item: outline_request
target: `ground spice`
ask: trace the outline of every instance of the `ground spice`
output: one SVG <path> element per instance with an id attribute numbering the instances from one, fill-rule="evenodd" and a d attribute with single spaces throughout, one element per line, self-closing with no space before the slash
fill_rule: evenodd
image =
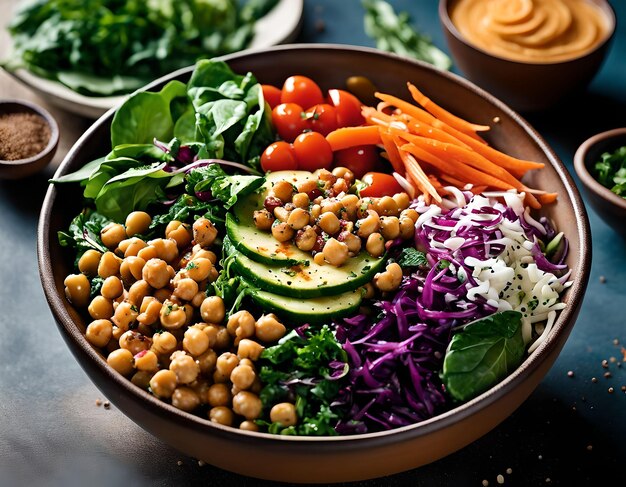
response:
<path id="1" fill-rule="evenodd" d="M 51 135 L 50 128 L 46 121 L 41 116 L 31 113 L 12 113 L 0 115 L 0 160 L 6 160 L 10 161 L 28 158 L 33 156 L 44 150 L 48 143 Z"/>

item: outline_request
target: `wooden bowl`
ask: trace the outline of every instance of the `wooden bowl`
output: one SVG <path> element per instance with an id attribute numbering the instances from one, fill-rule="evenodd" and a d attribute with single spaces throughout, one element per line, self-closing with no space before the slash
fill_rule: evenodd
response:
<path id="1" fill-rule="evenodd" d="M 581 144 L 574 155 L 574 164 L 575 170 L 585 188 L 588 199 L 594 209 L 603 220 L 626 239 L 626 198 L 621 197 L 614 193 L 608 188 L 604 186 L 592 175 L 595 163 L 601 160 L 601 155 L 605 152 L 612 152 L 621 147 L 626 145 L 626 128 L 618 128 L 594 135 Z"/>
<path id="2" fill-rule="evenodd" d="M 33 156 L 27 158 L 16 160 L 0 160 L 0 178 L 9 179 L 17 179 L 31 175 L 43 169 L 53 158 L 57 148 L 59 140 L 59 129 L 57 123 L 50 113 L 41 107 L 28 101 L 10 99 L 12 100 L 0 100 L 0 115 L 16 113 L 32 113 L 41 117 L 48 125 L 50 129 L 50 138 L 48 143 L 44 149 L 39 153 Z"/>
<path id="3" fill-rule="evenodd" d="M 615 30 L 616 22 L 615 12 L 607 0 L 589 0 L 599 6 L 606 18 L 609 28 L 606 37 L 590 51 L 581 56 L 563 61 L 543 63 L 526 62 L 507 59 L 491 53 L 472 44 L 460 33 L 450 18 L 450 12 L 458 0 L 439 0 L 439 17 L 446 37 L 447 43 L 455 62 L 461 71 L 473 82 L 503 100 L 516 110 L 525 111 L 534 111 L 549 108 L 570 95 L 584 88 L 592 79 L 599 69 L 604 59 Z"/>
<path id="4" fill-rule="evenodd" d="M 478 123 L 490 123 L 497 116 L 500 120 L 486 136 L 491 144 L 516 156 L 545 163 L 547 168 L 527 179 L 532 186 L 558 191 L 559 201 L 544 211 L 570 239 L 570 251 L 567 263 L 572 269 L 575 282 L 564 298 L 569 305 L 559 316 L 549 337 L 506 379 L 480 396 L 445 413 L 424 422 L 390 431 L 351 436 L 327 437 L 297 437 L 248 432 L 213 424 L 206 419 L 179 410 L 137 387 L 109 367 L 102 355 L 87 342 L 84 336 L 85 322 L 64 297 L 63 280 L 72 270 L 72 256 L 58 245 L 56 231 L 65 228 L 81 207 L 80 188 L 50 187 L 45 198 L 39 224 L 38 253 L 42 285 L 62 335 L 78 361 L 92 380 L 119 409 L 145 429 L 188 455 L 237 473 L 277 481 L 324 483 L 368 479 L 411 469 L 439 459 L 465 446 L 488 432 L 511 414 L 532 392 L 553 364 L 574 325 L 588 281 L 591 260 L 589 224 L 581 198 L 568 172 L 542 138 L 518 115 L 498 100 L 460 77 L 439 71 L 428 65 L 371 49 L 328 45 L 294 45 L 224 57 L 236 72 L 253 71 L 262 83 L 281 84 L 287 76 L 297 73 L 315 78 L 325 89 L 344 86 L 347 76 L 366 75 L 382 90 L 408 99 L 406 80 L 414 82 L 429 96 L 457 114 Z M 57 172 L 57 176 L 73 171 L 109 150 L 109 130 L 113 114 L 109 112 L 92 126 L 73 147 Z M 192 69 L 186 69 L 148 85 L 147 90 L 158 90 L 170 79 L 188 80 Z"/>

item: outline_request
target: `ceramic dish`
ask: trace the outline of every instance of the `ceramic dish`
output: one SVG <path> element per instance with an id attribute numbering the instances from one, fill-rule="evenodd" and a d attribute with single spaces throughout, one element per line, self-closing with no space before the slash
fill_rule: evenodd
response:
<path id="1" fill-rule="evenodd" d="M 299 482 L 331 482 L 359 480 L 392 474 L 432 462 L 461 448 L 488 432 L 512 413 L 531 393 L 553 364 L 572 329 L 582 301 L 589 275 L 591 258 L 589 225 L 580 196 L 568 172 L 542 138 L 519 116 L 498 100 L 460 77 L 439 71 L 429 65 L 369 49 L 341 46 L 297 45 L 232 55 L 224 58 L 235 72 L 252 71 L 262 83 L 280 84 L 289 74 L 298 73 L 318 80 L 324 88 L 342 86 L 349 75 L 365 75 L 384 92 L 404 96 L 407 80 L 413 81 L 443 105 L 460 116 L 494 126 L 487 136 L 491 144 L 516 156 L 545 163 L 545 169 L 527 179 L 530 185 L 559 192 L 559 201 L 544 211 L 569 238 L 570 250 L 567 262 L 573 272 L 574 284 L 565 296 L 568 306 L 559 316 L 550 335 L 508 378 L 471 401 L 424 422 L 390 431 L 351 436 L 323 437 L 291 437 L 248 432 L 212 424 L 208 420 L 178 410 L 140 389 L 108 367 L 106 361 L 84 338 L 85 322 L 64 297 L 63 279 L 72 269 L 72 257 L 57 244 L 56 232 L 66 226 L 82 204 L 80 188 L 49 187 L 40 218 L 38 248 L 41 279 L 46 296 L 65 341 L 92 380 L 117 407 L 146 430 L 185 453 L 222 468 L 242 474 L 266 479 Z M 57 176 L 71 172 L 109 149 L 109 128 L 113 115 L 112 111 L 95 123 L 76 143 L 59 169 Z M 157 91 L 171 76 L 155 82 L 146 88 Z M 191 69 L 177 74 L 178 79 L 186 81 L 191 73 Z"/>
<path id="2" fill-rule="evenodd" d="M 94 119 L 99 117 L 111 108 L 118 105 L 124 100 L 124 96 L 95 97 L 80 94 L 58 82 L 40 77 L 24 69 L 20 69 L 9 73 L 19 81 L 27 86 L 51 103 L 71 112 L 85 117 Z M 276 6 L 264 17 L 255 23 L 255 34 L 249 49 L 260 49 L 295 40 L 300 30 L 304 5 L 303 0 L 280 0 Z"/>

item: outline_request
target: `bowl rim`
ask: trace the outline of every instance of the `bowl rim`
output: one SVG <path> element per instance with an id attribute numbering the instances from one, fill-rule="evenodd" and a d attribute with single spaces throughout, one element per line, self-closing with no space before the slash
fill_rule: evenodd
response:
<path id="1" fill-rule="evenodd" d="M 626 198 L 621 197 L 614 193 L 608 188 L 601 184 L 591 173 L 588 167 L 587 158 L 590 149 L 597 144 L 612 139 L 617 139 L 621 137 L 624 141 L 623 145 L 626 146 L 626 127 L 621 128 L 617 128 L 595 134 L 584 141 L 577 149 L 574 156 L 574 167 L 577 174 L 587 189 L 606 201 L 626 211 Z M 589 161 L 590 165 L 594 161 Z"/>
<path id="2" fill-rule="evenodd" d="M 65 308 L 64 298 L 57 292 L 50 259 L 51 236 L 49 230 L 52 206 L 57 194 L 57 188 L 50 184 L 44 199 L 39 219 L 37 248 L 40 277 L 44 293 L 60 331 L 66 341 L 71 340 L 90 358 L 99 370 L 134 399 L 153 407 L 153 413 L 173 422 L 221 437 L 262 444 L 288 445 L 292 448 L 305 448 L 323 444 L 325 449 L 366 443 L 372 446 L 381 446 L 427 435 L 470 417 L 500 400 L 540 368 L 544 357 L 549 356 L 559 344 L 557 338 L 564 334 L 566 338 L 574 324 L 579 306 L 567 306 L 559 315 L 549 336 L 533 351 L 517 369 L 493 387 L 471 400 L 422 422 L 390 430 L 356 435 L 311 437 L 274 435 L 267 433 L 245 431 L 213 423 L 207 419 L 182 411 L 144 391 L 110 368 L 97 350 L 89 344 Z M 254 49 L 216 58 L 226 62 L 284 51 L 295 51 L 303 54 L 309 51 L 333 52 L 342 51 L 347 55 L 380 56 L 428 70 L 472 92 L 499 109 L 520 126 L 545 155 L 559 178 L 563 182 L 577 220 L 577 237 L 580 243 L 579 252 L 576 257 L 581 266 L 576 280 L 569 290 L 568 301 L 575 304 L 582 302 L 591 267 L 591 236 L 589 222 L 583 201 L 573 180 L 564 165 L 545 141 L 528 122 L 501 101 L 469 81 L 453 73 L 441 71 L 429 64 L 371 48 L 337 44 L 288 44 L 265 49 Z M 111 117 L 116 108 L 113 108 L 92 124 L 73 146 L 53 176 L 58 178 L 67 168 L 82 145 L 86 143 L 97 128 Z M 174 72 L 147 85 L 143 90 L 149 90 L 179 76 L 191 74 L 192 66 Z"/>
<path id="3" fill-rule="evenodd" d="M 59 127 L 54 117 L 45 109 L 36 103 L 25 100 L 17 99 L 0 99 L 0 115 L 8 113 L 17 113 L 20 111 L 4 112 L 2 106 L 9 105 L 15 105 L 26 108 L 23 112 L 29 113 L 34 113 L 40 116 L 46 122 L 50 129 L 50 138 L 45 148 L 38 153 L 27 158 L 12 160 L 8 160 L 0 159 L 0 165 L 5 165 L 6 167 L 15 166 L 22 166 L 36 163 L 49 155 L 54 150 L 58 143 L 59 139 Z"/>
<path id="4" fill-rule="evenodd" d="M 571 58 L 568 58 L 556 61 L 528 61 L 513 59 L 489 52 L 470 41 L 457 29 L 450 16 L 450 4 L 461 0 L 439 0 L 439 5 L 438 10 L 440 21 L 448 32 L 464 45 L 488 57 L 507 63 L 525 65 L 536 67 L 545 66 L 561 66 L 568 63 L 572 63 L 588 57 L 602 49 L 611 41 L 615 34 L 617 23 L 617 17 L 614 8 L 608 0 L 594 0 L 606 6 L 606 12 L 602 9 L 606 16 L 609 28 L 605 34 L 604 38 L 590 50 Z"/>

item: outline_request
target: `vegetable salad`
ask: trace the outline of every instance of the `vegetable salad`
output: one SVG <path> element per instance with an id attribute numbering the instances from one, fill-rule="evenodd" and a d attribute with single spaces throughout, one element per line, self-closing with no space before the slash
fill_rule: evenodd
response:
<path id="1" fill-rule="evenodd" d="M 535 210 L 556 200 L 555 194 L 529 189 L 519 178 L 542 164 L 516 159 L 492 148 L 477 134 L 490 128 L 458 118 L 409 85 L 417 105 L 391 95 L 375 93 L 382 103 L 367 107 L 353 94 L 337 86 L 324 92 L 314 80 L 295 74 L 281 87 L 259 84 L 253 74 L 237 75 L 223 62 L 201 61 L 187 84 L 171 81 L 160 92 L 135 94 L 117 110 L 111 126 L 112 152 L 52 182 L 56 184 L 80 183 L 84 189 L 84 207 L 58 239 L 72 254 L 76 269 L 65 281 L 67 299 L 85 314 L 87 340 L 101 351 L 111 367 L 143 389 L 178 408 L 226 426 L 285 435 L 344 435 L 386 430 L 423 421 L 479 395 L 509 375 L 548 336 L 559 312 L 567 305 L 560 298 L 570 284 L 566 263 L 567 238 Z"/>

